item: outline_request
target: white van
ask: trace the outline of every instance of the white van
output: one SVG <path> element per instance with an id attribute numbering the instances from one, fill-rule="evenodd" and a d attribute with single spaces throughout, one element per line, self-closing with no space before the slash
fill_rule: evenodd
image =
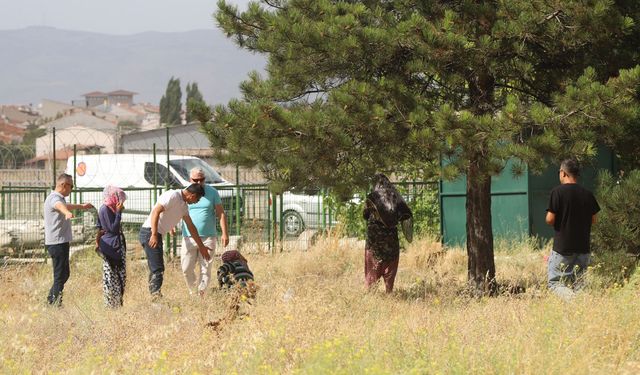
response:
<path id="1" fill-rule="evenodd" d="M 94 154 L 92 155 L 77 155 L 74 160 L 73 156 L 68 159 L 65 173 L 74 177 L 75 189 L 82 189 L 82 193 L 76 193 L 70 197 L 80 202 L 91 202 L 97 209 L 103 203 L 102 190 L 106 185 L 113 185 L 125 189 L 128 197 L 123 215 L 123 222 L 142 223 L 150 212 L 158 195 L 164 190 L 167 183 L 170 189 L 182 188 L 189 185 L 189 173 L 192 168 L 199 167 L 204 171 L 206 183 L 217 188 L 231 223 L 235 209 L 235 191 L 231 188 L 232 184 L 227 181 L 202 159 L 190 156 L 170 156 L 168 164 L 166 155 L 157 155 L 154 162 L 154 154 Z"/>

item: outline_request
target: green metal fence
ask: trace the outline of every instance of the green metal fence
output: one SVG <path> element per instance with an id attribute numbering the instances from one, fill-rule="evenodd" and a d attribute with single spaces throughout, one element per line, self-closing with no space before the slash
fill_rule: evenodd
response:
<path id="1" fill-rule="evenodd" d="M 276 249 L 276 242 L 287 241 L 290 247 L 294 247 L 297 241 L 303 241 L 299 237 L 303 230 L 329 228 L 332 224 L 330 220 L 321 223 L 305 221 L 298 223 L 302 230 L 287 235 L 280 224 L 289 217 L 293 209 L 289 198 L 285 199 L 270 192 L 266 185 L 232 185 L 217 188 L 220 192 L 229 191 L 235 193 L 222 201 L 226 215 L 228 232 L 237 241 L 240 237 L 243 246 L 259 252 L 271 252 L 284 248 L 281 244 Z M 22 257 L 31 255 L 44 256 L 43 202 L 50 193 L 50 188 L 34 187 L 21 187 L 1 186 L 0 191 L 0 256 Z M 152 209 L 158 196 L 167 189 L 159 188 L 125 188 L 128 197 L 122 219 L 124 233 L 130 250 L 138 248 L 138 231 Z M 78 210 L 72 220 L 74 238 L 73 245 L 93 246 L 96 232 L 97 210 Z M 92 188 L 74 189 L 66 201 L 72 203 L 92 203 L 97 209 L 102 203 L 102 189 Z M 166 241 L 165 249 L 170 256 L 175 256 L 181 240 L 181 227 L 177 226 L 175 235 Z M 296 201 L 295 214 L 306 219 L 309 212 L 316 213 L 318 201 L 314 199 L 313 206 Z M 331 209 L 320 201 L 322 211 L 330 215 Z M 285 205 L 273 203 L 285 201 Z M 287 212 L 282 211 L 283 207 L 289 208 Z"/>
<path id="2" fill-rule="evenodd" d="M 361 227 L 349 234 L 363 237 L 364 223 L 361 217 L 361 200 L 357 195 L 349 204 L 355 210 L 352 217 L 336 215 L 336 203 L 332 202 L 326 190 L 287 192 L 277 195 L 270 191 L 267 185 L 245 184 L 218 187 L 219 192 L 228 197 L 222 201 L 227 218 L 227 227 L 234 244 L 241 240 L 243 250 L 262 253 L 293 249 L 305 249 L 311 244 L 310 239 L 314 234 L 324 231 L 351 220 Z M 46 197 L 51 192 L 50 188 L 1 186 L 0 191 L 0 256 L 19 257 L 44 257 L 43 204 Z M 413 210 L 415 227 L 418 233 L 429 232 L 435 234 L 439 231 L 439 219 L 437 183 L 413 182 L 398 182 L 397 186 Z M 151 211 L 158 196 L 165 191 L 164 187 L 152 188 L 125 188 L 128 197 L 123 214 L 123 230 L 132 256 L 143 256 L 138 240 L 138 230 Z M 72 245 L 94 247 L 96 230 L 97 210 L 76 211 L 72 224 L 74 240 Z M 102 203 L 102 189 L 92 188 L 73 189 L 67 201 L 71 203 L 92 203 L 97 209 Z M 176 256 L 181 242 L 181 229 L 178 225 L 175 235 L 165 239 L 165 250 L 168 256 Z M 221 193 L 233 191 L 233 195 Z"/>
<path id="3" fill-rule="evenodd" d="M 134 256 L 140 247 L 138 243 L 138 231 L 160 194 L 170 188 L 177 188 L 189 183 L 184 174 L 187 168 L 177 168 L 172 159 L 181 155 L 185 157 L 198 156 L 218 173 L 220 169 L 210 157 L 208 141 L 195 127 L 180 126 L 146 131 L 139 131 L 119 136 L 77 128 L 63 128 L 57 131 L 55 127 L 39 140 L 38 146 L 0 147 L 0 257 L 12 257 L 45 256 L 43 241 L 43 203 L 55 182 L 56 176 L 63 172 L 71 173 L 77 186 L 66 200 L 71 203 L 89 202 L 99 207 L 102 201 L 102 188 L 95 187 L 112 183 L 127 174 L 134 174 L 142 180 L 120 183 L 128 195 L 123 218 L 123 229 Z M 250 171 L 241 171 L 236 167 L 226 171 L 226 179 L 235 174 L 234 184 L 222 183 L 215 186 L 220 192 L 227 219 L 229 233 L 235 241 L 240 237 L 243 248 L 258 252 L 269 252 L 293 249 L 306 249 L 317 232 L 324 232 L 338 225 L 351 227 L 350 235 L 364 236 L 361 216 L 360 193 L 349 206 L 350 215 L 345 215 L 345 205 L 336 204 L 326 189 L 292 191 L 276 195 L 265 184 L 245 183 L 261 179 Z M 399 188 L 412 207 L 419 226 L 431 228 L 435 222 L 439 223 L 439 213 L 433 214 L 426 208 L 424 197 L 432 197 L 433 191 L 437 196 L 437 184 L 417 182 L 398 183 Z M 74 246 L 94 247 L 97 210 L 77 211 L 72 223 L 74 235 Z M 79 166 L 87 155 L 104 158 L 93 166 L 102 172 L 109 168 L 112 174 L 103 182 L 86 181 L 86 170 Z M 165 238 L 166 249 L 169 255 L 175 255 L 181 240 L 179 227 L 175 236 Z M 131 160 L 146 155 L 148 159 L 142 168 L 134 169 Z M 113 160 L 114 155 L 120 155 L 122 164 Z"/>

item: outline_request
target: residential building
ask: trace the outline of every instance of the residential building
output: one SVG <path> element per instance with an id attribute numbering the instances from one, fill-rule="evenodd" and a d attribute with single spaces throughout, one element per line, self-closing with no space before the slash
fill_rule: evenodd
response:
<path id="1" fill-rule="evenodd" d="M 235 166 L 222 166 L 213 159 L 213 151 L 206 135 L 202 133 L 200 124 L 196 123 L 187 125 L 136 132 L 124 135 L 120 139 L 119 152 L 124 153 L 142 153 L 144 154 L 153 153 L 155 143 L 156 154 L 160 157 L 167 154 L 167 131 L 169 142 L 169 153 L 172 155 L 185 155 L 198 157 L 206 161 L 216 169 L 226 179 L 230 181 L 236 181 L 236 171 L 241 182 L 260 183 L 266 182 L 261 172 L 256 169 L 239 168 L 237 171 Z"/>
<path id="2" fill-rule="evenodd" d="M 39 121 L 40 117 L 30 106 L 2 105 L 0 108 L 0 119 L 11 125 L 20 127 L 24 129 L 28 125 Z"/>
<path id="3" fill-rule="evenodd" d="M 133 105 L 133 96 L 138 94 L 137 93 L 124 90 L 118 90 L 106 93 L 100 91 L 96 91 L 84 94 L 85 99 L 86 107 L 94 107 L 102 105 L 113 105 L 129 106 Z"/>
<path id="4" fill-rule="evenodd" d="M 0 118 L 0 144 L 5 144 L 18 143 L 22 142 L 25 133 L 25 129 L 21 127 L 13 125 L 8 122 L 2 118 Z"/>

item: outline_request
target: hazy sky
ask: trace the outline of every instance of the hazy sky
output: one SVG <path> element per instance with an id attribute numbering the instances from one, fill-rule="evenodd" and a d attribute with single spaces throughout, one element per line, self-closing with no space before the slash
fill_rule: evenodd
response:
<path id="1" fill-rule="evenodd" d="M 208 29 L 216 27 L 212 14 L 217 8 L 217 0 L 105 0 L 101 1 L 89 0 L 0 0 L 0 29 L 18 29 L 30 26 L 48 26 L 64 29 L 88 31 L 111 34 L 130 34 L 148 31 L 163 31 L 167 32 L 182 31 L 197 29 Z M 228 2 L 236 4 L 242 9 L 246 7 L 250 0 L 228 0 Z"/>

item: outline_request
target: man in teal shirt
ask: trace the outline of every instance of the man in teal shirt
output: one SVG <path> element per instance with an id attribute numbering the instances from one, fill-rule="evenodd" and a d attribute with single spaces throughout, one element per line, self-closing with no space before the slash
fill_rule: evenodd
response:
<path id="1" fill-rule="evenodd" d="M 200 253 L 197 246 L 183 221 L 182 230 L 183 236 L 181 252 L 181 266 L 190 294 L 197 292 L 202 296 L 210 281 L 214 253 L 218 235 L 216 222 L 219 220 L 222 232 L 221 241 L 223 248 L 228 245 L 229 239 L 225 214 L 221 199 L 216 189 L 206 184 L 204 172 L 201 168 L 195 168 L 190 171 L 190 182 L 202 185 L 205 192 L 204 196 L 196 203 L 188 205 L 189 215 L 201 238 L 206 247 L 210 249 L 210 261 L 205 260 Z M 199 274 L 196 278 L 195 266 L 199 266 Z"/>

